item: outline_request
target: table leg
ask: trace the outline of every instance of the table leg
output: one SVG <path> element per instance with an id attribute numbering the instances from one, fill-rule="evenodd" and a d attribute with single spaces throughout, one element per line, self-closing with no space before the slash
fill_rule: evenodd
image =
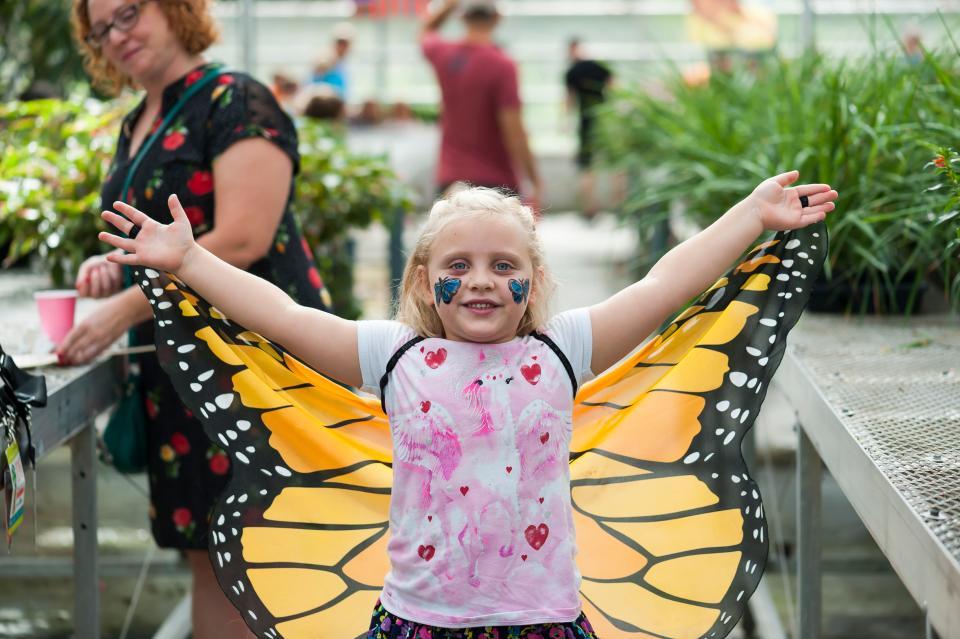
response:
<path id="1" fill-rule="evenodd" d="M 798 593 L 799 625 L 798 638 L 803 639 L 817 639 L 821 636 L 822 579 L 820 562 L 821 556 L 821 492 L 822 460 L 800 424 L 798 426 L 798 459 L 797 463 L 798 481 L 798 574 L 799 584 Z"/>
<path id="2" fill-rule="evenodd" d="M 97 536 L 96 451 L 96 432 L 92 421 L 70 440 L 71 451 L 72 500 L 74 543 L 74 620 L 75 636 L 85 638 L 100 638 L 98 558 Z"/>

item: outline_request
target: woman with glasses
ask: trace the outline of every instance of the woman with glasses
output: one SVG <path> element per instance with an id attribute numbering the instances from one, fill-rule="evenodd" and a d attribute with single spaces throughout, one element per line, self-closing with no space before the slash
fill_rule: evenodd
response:
<path id="1" fill-rule="evenodd" d="M 98 87 L 115 94 L 125 89 L 137 90 L 143 98 L 123 120 L 113 164 L 101 191 L 102 206 L 109 209 L 115 200 L 124 200 L 163 222 L 170 222 L 166 197 L 175 192 L 182 200 L 199 243 L 223 259 L 278 284 L 300 302 L 323 309 L 324 289 L 290 209 L 298 163 L 296 130 L 266 87 L 245 74 L 230 72 L 205 60 L 203 53 L 217 38 L 208 0 L 73 0 L 73 27 L 89 73 Z M 227 482 L 231 462 L 219 447 L 206 438 L 198 421 L 183 406 L 154 356 L 139 356 L 147 423 L 150 512 L 153 534 L 159 546 L 184 550 L 193 574 L 193 637 L 245 637 L 246 625 L 217 585 L 208 556 L 208 520 L 212 506 Z M 137 286 L 130 287 L 119 267 L 99 256 L 88 259 L 78 271 L 77 287 L 81 295 L 106 299 L 95 312 L 72 330 L 57 351 L 65 363 L 88 362 L 132 327 L 133 344 L 154 344 L 151 307 Z"/>

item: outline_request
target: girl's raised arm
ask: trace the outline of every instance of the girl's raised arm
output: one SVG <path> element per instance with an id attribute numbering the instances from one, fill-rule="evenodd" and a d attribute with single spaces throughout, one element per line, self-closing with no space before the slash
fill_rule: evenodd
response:
<path id="1" fill-rule="evenodd" d="M 813 184 L 790 187 L 799 177 L 799 172 L 792 171 L 765 180 L 745 199 L 737 204 L 706 229 L 675 247 L 660 259 L 643 279 L 590 308 L 593 336 L 592 371 L 604 371 L 630 352 L 685 303 L 712 285 L 757 238 L 764 231 L 797 229 L 822 220 L 832 210 L 838 194 L 827 184 Z M 805 198 L 806 207 L 801 202 L 801 197 Z"/>
<path id="2" fill-rule="evenodd" d="M 132 206 L 117 201 L 114 206 L 124 217 L 105 210 L 101 217 L 130 237 L 126 238 L 104 232 L 99 235 L 100 240 L 128 252 L 111 254 L 106 259 L 125 265 L 141 265 L 173 273 L 232 320 L 283 346 L 316 370 L 345 384 L 360 386 L 362 382 L 358 356 L 356 323 L 316 309 L 299 305 L 275 285 L 224 262 L 195 242 L 189 221 L 177 197 L 171 194 L 168 203 L 174 221 L 168 225 L 160 224 Z"/>

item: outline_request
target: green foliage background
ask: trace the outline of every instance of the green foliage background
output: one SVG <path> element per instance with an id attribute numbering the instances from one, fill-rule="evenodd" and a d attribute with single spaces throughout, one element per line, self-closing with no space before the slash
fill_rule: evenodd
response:
<path id="1" fill-rule="evenodd" d="M 70 101 L 47 100 L 0 105 L 0 247 L 7 247 L 2 263 L 7 266 L 32 253 L 37 255 L 57 286 L 69 283 L 84 257 L 107 251 L 95 235 L 106 227 L 99 216 L 99 191 L 112 157 L 121 117 L 130 107 L 129 101 L 102 102 L 90 99 Z M 352 294 L 352 260 L 347 243 L 349 231 L 413 209 L 409 191 L 399 182 L 383 158 L 358 155 L 350 152 L 334 131 L 314 121 L 299 121 L 301 163 L 296 210 L 305 235 L 314 250 L 320 272 L 330 290 L 336 311 L 344 317 L 357 318 L 361 312 Z"/>
<path id="2" fill-rule="evenodd" d="M 6 102 L 20 96 L 34 81 L 45 81 L 59 91 L 59 95 L 66 95 L 79 83 L 85 83 L 86 79 L 81 59 L 71 38 L 69 19 L 71 4 L 70 0 L 1 0 L 0 5 L 0 102 Z"/>
<path id="3" fill-rule="evenodd" d="M 958 258 L 955 242 L 957 226 L 939 176 L 930 162 L 941 147 L 955 146 L 960 133 L 957 51 L 933 53 L 912 64 L 898 51 L 877 53 L 858 59 L 836 59 L 811 53 L 794 60 L 771 58 L 755 69 L 713 74 L 705 85 L 688 86 L 678 71 L 665 79 L 667 99 L 631 86 L 620 91 L 601 113 L 601 148 L 608 162 L 625 169 L 635 179 L 625 215 L 650 232 L 667 217 L 671 203 L 682 202 L 685 214 L 704 227 L 770 175 L 799 168 L 802 182 L 830 182 L 840 193 L 836 211 L 828 217 L 831 245 L 825 276 L 851 283 L 854 293 L 845 301 L 854 311 L 871 305 L 886 311 L 910 311 L 912 299 L 904 305 L 894 300 L 898 284 L 917 291 L 927 277 L 948 290 L 955 306 L 960 300 L 952 283 Z"/>

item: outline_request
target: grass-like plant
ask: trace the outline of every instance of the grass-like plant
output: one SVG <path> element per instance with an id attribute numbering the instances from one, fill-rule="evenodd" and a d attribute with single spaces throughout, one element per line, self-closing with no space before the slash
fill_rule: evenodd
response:
<path id="1" fill-rule="evenodd" d="M 665 80 L 669 99 L 658 98 L 636 88 L 622 89 L 601 113 L 601 147 L 606 160 L 627 170 L 635 179 L 625 212 L 645 228 L 661 223 L 673 202 L 683 202 L 686 214 L 705 226 L 767 176 L 797 167 L 804 182 L 829 182 L 840 191 L 837 209 L 828 219 L 832 247 L 825 271 L 826 281 L 842 281 L 851 289 L 843 303 L 851 310 L 910 311 L 928 275 L 941 283 L 948 281 L 946 247 L 952 239 L 945 223 L 938 223 L 945 204 L 936 176 L 928 169 L 933 149 L 956 141 L 959 102 L 951 80 L 957 69 L 954 53 L 931 53 L 920 63 L 911 63 L 898 52 L 876 52 L 861 59 L 832 59 L 812 52 L 794 60 L 771 58 L 754 70 L 712 75 L 705 85 L 687 86 L 678 72 Z"/>

